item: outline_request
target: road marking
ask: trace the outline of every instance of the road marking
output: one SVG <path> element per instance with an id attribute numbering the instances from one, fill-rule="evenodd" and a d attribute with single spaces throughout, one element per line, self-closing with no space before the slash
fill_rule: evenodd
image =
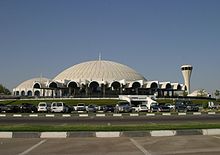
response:
<path id="1" fill-rule="evenodd" d="M 135 117 L 140 115 L 138 114 L 130 114 L 130 116 L 135 116 Z"/>
<path id="2" fill-rule="evenodd" d="M 71 115 L 69 114 L 63 114 L 62 117 L 71 117 Z"/>
<path id="3" fill-rule="evenodd" d="M 54 117 L 54 114 L 46 114 L 46 117 Z"/>
<path id="4" fill-rule="evenodd" d="M 162 113 L 163 116 L 170 116 L 172 114 L 170 113 Z"/>
<path id="5" fill-rule="evenodd" d="M 208 112 L 209 115 L 213 115 L 217 113 L 214 112 Z"/>
<path id="6" fill-rule="evenodd" d="M 181 115 L 186 115 L 186 113 L 178 113 L 178 115 L 183 116 Z"/>
<path id="7" fill-rule="evenodd" d="M 14 114 L 13 117 L 22 117 L 22 115 L 20 114 Z"/>
<path id="8" fill-rule="evenodd" d="M 140 151 L 144 153 L 144 155 L 151 155 L 147 150 L 134 140 L 135 139 L 130 138 L 130 140 Z"/>
<path id="9" fill-rule="evenodd" d="M 18 154 L 19 155 L 26 155 L 27 154 L 42 144 L 48 140 L 45 140 L 47 139 L 43 140 L 29 148 L 23 152 Z"/>
<path id="10" fill-rule="evenodd" d="M 220 137 L 216 136 L 212 136 L 215 138 L 220 139 Z"/>
<path id="11" fill-rule="evenodd" d="M 0 117 L 6 117 L 6 114 L 0 114 Z"/>
<path id="12" fill-rule="evenodd" d="M 201 115 L 201 112 L 194 112 L 193 115 Z"/>
<path id="13" fill-rule="evenodd" d="M 79 117 L 88 117 L 88 114 L 79 114 Z"/>
<path id="14" fill-rule="evenodd" d="M 123 115 L 121 114 L 113 114 L 113 116 L 119 117 Z"/>
<path id="15" fill-rule="evenodd" d="M 29 117 L 38 117 L 38 114 L 30 114 Z"/>
<path id="16" fill-rule="evenodd" d="M 155 116 L 155 114 L 146 114 L 146 116 Z"/>
<path id="17" fill-rule="evenodd" d="M 105 114 L 96 114 L 96 117 L 105 117 Z"/>

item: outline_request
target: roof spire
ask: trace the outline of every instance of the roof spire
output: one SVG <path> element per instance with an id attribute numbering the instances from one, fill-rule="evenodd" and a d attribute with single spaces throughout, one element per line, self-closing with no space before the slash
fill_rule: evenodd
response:
<path id="1" fill-rule="evenodd" d="M 101 52 L 99 52 L 99 61 L 101 61 Z"/>

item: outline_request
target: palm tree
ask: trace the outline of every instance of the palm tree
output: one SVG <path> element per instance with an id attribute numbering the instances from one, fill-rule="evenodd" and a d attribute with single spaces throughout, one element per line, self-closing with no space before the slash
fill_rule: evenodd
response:
<path id="1" fill-rule="evenodd" d="M 201 97 L 205 97 L 206 96 L 206 92 L 205 89 L 202 89 L 198 91 L 197 96 Z"/>
<path id="2" fill-rule="evenodd" d="M 217 91 L 216 89 L 215 94 L 216 99 L 219 98 L 220 92 L 218 89 Z"/>
<path id="3" fill-rule="evenodd" d="M 0 94 L 8 95 L 12 95 L 11 94 L 10 90 L 5 87 L 1 84 L 0 85 Z"/>

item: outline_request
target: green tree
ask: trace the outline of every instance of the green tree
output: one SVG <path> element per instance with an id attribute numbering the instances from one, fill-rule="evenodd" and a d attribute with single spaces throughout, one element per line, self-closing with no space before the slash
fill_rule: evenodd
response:
<path id="1" fill-rule="evenodd" d="M 206 91 L 204 90 L 206 89 L 202 89 L 198 91 L 197 96 L 200 97 L 206 97 L 207 95 Z"/>
<path id="2" fill-rule="evenodd" d="M 11 94 L 10 90 L 5 87 L 1 84 L 0 85 L 0 94 L 8 95 L 12 95 Z"/>
<path id="3" fill-rule="evenodd" d="M 217 91 L 216 89 L 215 94 L 216 100 L 220 95 L 220 91 L 218 89 Z"/>

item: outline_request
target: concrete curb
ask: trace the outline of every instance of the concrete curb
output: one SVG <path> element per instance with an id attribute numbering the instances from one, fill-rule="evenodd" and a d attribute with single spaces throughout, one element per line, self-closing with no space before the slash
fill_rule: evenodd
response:
<path id="1" fill-rule="evenodd" d="M 0 138 L 79 138 L 88 137 L 107 138 L 126 137 L 152 137 L 171 136 L 178 136 L 197 135 L 220 135 L 220 129 L 194 129 L 190 130 L 165 130 L 145 131 L 128 131 L 118 132 L 120 131 L 110 132 L 84 132 L 0 132 Z"/>
<path id="2" fill-rule="evenodd" d="M 67 138 L 67 132 L 42 132 L 40 138 Z"/>
<path id="3" fill-rule="evenodd" d="M 204 135 L 220 135 L 220 129 L 204 129 L 202 130 L 203 134 Z"/>
<path id="4" fill-rule="evenodd" d="M 176 131 L 174 130 L 160 130 L 158 131 L 151 131 L 150 133 L 152 137 L 166 136 L 175 136 L 176 135 Z"/>
<path id="5" fill-rule="evenodd" d="M 12 132 L 0 132 L 0 138 L 12 138 Z"/>
<path id="6" fill-rule="evenodd" d="M 120 132 L 96 132 L 96 137 L 101 138 L 111 138 L 120 137 Z"/>

